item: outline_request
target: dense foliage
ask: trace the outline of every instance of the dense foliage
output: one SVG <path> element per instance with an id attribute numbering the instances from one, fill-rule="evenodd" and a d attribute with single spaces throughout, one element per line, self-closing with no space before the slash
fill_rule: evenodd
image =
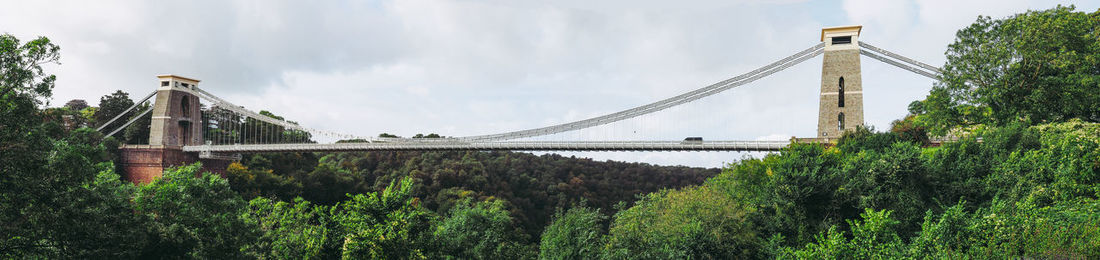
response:
<path id="1" fill-rule="evenodd" d="M 544 233 L 540 258 L 555 259 L 603 258 L 610 259 L 653 259 L 686 258 L 723 259 L 758 258 L 804 259 L 989 258 L 1100 258 L 1100 156 L 1100 124 L 1072 120 L 1065 123 L 985 128 L 962 140 L 935 147 L 924 147 L 898 133 L 875 133 L 866 129 L 846 134 L 834 148 L 813 144 L 793 144 L 779 153 L 738 162 L 700 186 L 647 194 L 632 207 L 616 213 L 607 232 L 592 223 L 600 219 L 585 215 L 587 208 L 576 208 L 556 220 Z M 561 241 L 593 241 L 605 245 L 599 251 Z M 573 223 L 571 227 L 559 226 L 559 222 Z"/>
<path id="2" fill-rule="evenodd" d="M 100 100 L 99 105 L 94 117 L 95 123 L 94 127 L 105 127 L 109 132 L 122 126 L 133 112 L 128 113 L 128 115 L 122 115 L 120 119 L 112 122 L 109 121 L 119 115 L 134 104 L 134 101 L 130 98 L 128 93 L 119 90 L 111 94 L 103 96 Z M 119 138 L 124 136 L 121 132 L 116 134 L 112 137 Z"/>
<path id="3" fill-rule="evenodd" d="M 604 162 L 554 155 L 539 156 L 523 153 L 497 152 L 365 152 L 359 153 L 301 154 L 260 154 L 248 157 L 239 164 L 230 165 L 228 177 L 233 187 L 247 198 L 260 197 L 272 197 L 287 201 L 297 197 L 322 205 L 333 205 L 348 198 L 344 195 L 382 190 L 394 180 L 409 177 L 417 180 L 411 190 L 413 195 L 421 199 L 425 207 L 441 215 L 445 214 L 461 202 L 470 199 L 481 201 L 499 199 L 529 238 L 537 238 L 556 210 L 586 200 L 590 205 L 613 213 L 615 204 L 624 201 L 633 201 L 636 195 L 657 191 L 663 188 L 675 188 L 702 183 L 705 178 L 716 175 L 719 170 L 683 167 L 667 167 L 636 163 Z"/>
<path id="4" fill-rule="evenodd" d="M 918 120 L 928 126 L 936 133 L 944 133 L 954 128 L 976 124 L 1003 125 L 1021 121 L 1030 124 L 1038 124 L 1063 121 L 1076 118 L 1089 122 L 1100 122 L 1100 32 L 1100 11 L 1090 13 L 1074 12 L 1074 7 L 1059 7 L 1047 10 L 1031 11 L 1003 19 L 980 17 L 973 25 L 958 31 L 956 41 L 949 45 L 941 78 L 922 105 L 920 111 L 927 114 Z"/>
<path id="5" fill-rule="evenodd" d="M 564 213 L 560 211 L 555 214 L 554 221 L 546 227 L 539 245 L 539 259 L 586 259 L 601 252 L 605 235 L 603 222 L 607 219 L 599 210 L 595 210 L 585 207 L 574 207 Z"/>

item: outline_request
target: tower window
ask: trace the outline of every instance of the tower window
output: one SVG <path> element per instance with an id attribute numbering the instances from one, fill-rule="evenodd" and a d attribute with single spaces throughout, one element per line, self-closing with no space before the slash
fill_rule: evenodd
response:
<path id="1" fill-rule="evenodd" d="M 844 44 L 849 44 L 853 41 L 851 36 L 840 36 L 838 37 L 832 37 L 831 40 L 833 45 Z"/>
<path id="2" fill-rule="evenodd" d="M 844 78 L 840 77 L 839 81 L 838 94 L 838 107 L 844 107 L 845 105 L 845 95 Z"/>
<path id="3" fill-rule="evenodd" d="M 842 132 L 844 129 L 844 123 L 845 125 L 844 115 L 843 113 L 839 113 L 838 116 L 838 131 Z"/>
<path id="4" fill-rule="evenodd" d="M 169 84 L 169 81 L 162 81 L 161 84 L 161 86 L 169 86 L 170 82 Z"/>

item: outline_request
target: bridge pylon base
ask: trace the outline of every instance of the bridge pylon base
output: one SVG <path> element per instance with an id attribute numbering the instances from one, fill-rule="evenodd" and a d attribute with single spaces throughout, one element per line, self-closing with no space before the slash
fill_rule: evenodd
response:
<path id="1" fill-rule="evenodd" d="M 149 145 L 123 145 L 120 149 L 119 167 L 122 178 L 137 184 L 146 184 L 162 176 L 164 170 L 173 167 L 187 165 L 202 161 L 202 172 L 211 172 L 224 177 L 227 166 L 234 161 L 221 158 L 202 158 L 196 153 L 184 152 L 180 146 Z"/>

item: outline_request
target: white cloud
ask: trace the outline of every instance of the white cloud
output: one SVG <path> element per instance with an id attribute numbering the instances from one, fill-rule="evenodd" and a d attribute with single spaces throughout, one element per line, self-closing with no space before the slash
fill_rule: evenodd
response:
<path id="1" fill-rule="evenodd" d="M 873 32 L 888 32 L 892 34 L 904 34 L 912 25 L 914 21 L 913 16 L 913 3 L 909 1 L 856 0 L 845 0 L 843 4 L 844 9 L 847 13 L 849 20 L 856 24 L 861 24 L 867 27 Z M 886 36 L 881 34 L 875 36 Z"/>

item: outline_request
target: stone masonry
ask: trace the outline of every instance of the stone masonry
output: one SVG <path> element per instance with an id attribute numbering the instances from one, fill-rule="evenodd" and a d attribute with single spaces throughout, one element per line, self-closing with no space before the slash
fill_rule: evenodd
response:
<path id="1" fill-rule="evenodd" d="M 149 145 L 125 145 L 121 147 L 120 166 L 124 178 L 135 183 L 148 183 L 161 176 L 164 170 L 171 167 L 190 164 L 202 161 L 204 171 L 223 174 L 230 161 L 213 159 L 201 159 L 196 153 L 186 153 L 182 151 L 182 147 L 188 145 L 199 145 L 203 144 L 202 122 L 200 102 L 193 89 L 198 85 L 198 80 L 172 75 L 160 75 L 159 80 L 159 86 L 153 106 Z"/>
<path id="2" fill-rule="evenodd" d="M 198 80 L 171 75 L 158 76 L 160 83 L 154 104 L 149 143 L 151 145 L 179 146 L 190 145 L 202 145 L 201 111 L 198 98 L 193 94 L 193 88 L 197 86 Z"/>
<path id="3" fill-rule="evenodd" d="M 842 27 L 823 28 L 821 40 L 825 43 L 820 94 L 818 132 L 818 138 L 830 139 L 839 138 L 846 131 L 855 129 L 863 124 L 862 84 L 860 68 L 860 56 L 858 42 L 861 26 L 846 26 Z"/>

